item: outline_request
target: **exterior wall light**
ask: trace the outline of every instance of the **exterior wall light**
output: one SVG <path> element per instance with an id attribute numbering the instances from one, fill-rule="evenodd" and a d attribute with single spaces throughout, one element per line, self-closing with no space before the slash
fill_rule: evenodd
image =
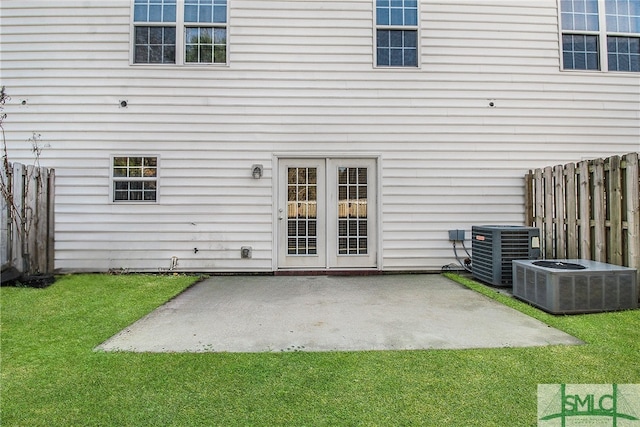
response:
<path id="1" fill-rule="evenodd" d="M 261 164 L 256 164 L 252 165 L 252 177 L 255 179 L 260 179 L 263 175 L 263 165 Z"/>

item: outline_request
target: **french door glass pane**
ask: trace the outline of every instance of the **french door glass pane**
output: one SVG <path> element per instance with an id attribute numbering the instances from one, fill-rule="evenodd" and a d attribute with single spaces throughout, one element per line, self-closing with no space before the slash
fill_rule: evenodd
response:
<path id="1" fill-rule="evenodd" d="M 339 167 L 337 180 L 338 184 L 338 255 L 368 255 L 367 220 L 367 167 Z"/>
<path id="2" fill-rule="evenodd" d="M 287 254 L 292 255 L 317 255 L 317 167 L 289 167 L 287 173 L 287 241 L 288 247 Z"/>

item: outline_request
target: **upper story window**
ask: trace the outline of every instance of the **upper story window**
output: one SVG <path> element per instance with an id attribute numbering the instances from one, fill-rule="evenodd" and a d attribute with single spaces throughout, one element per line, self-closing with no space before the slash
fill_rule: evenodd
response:
<path id="1" fill-rule="evenodd" d="M 418 67 L 418 7 L 417 0 L 376 0 L 376 65 L 380 67 Z"/>
<path id="2" fill-rule="evenodd" d="M 640 72 L 640 0 L 560 0 L 561 15 L 563 66 L 563 70 L 588 70 Z"/>
<path id="3" fill-rule="evenodd" d="M 134 46 L 133 63 L 138 64 L 227 64 L 227 0 L 134 0 L 133 20 L 134 24 Z"/>

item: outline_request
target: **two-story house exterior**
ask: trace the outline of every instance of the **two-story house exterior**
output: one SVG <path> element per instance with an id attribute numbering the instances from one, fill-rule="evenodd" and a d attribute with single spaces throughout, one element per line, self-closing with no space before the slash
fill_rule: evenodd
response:
<path id="1" fill-rule="evenodd" d="M 56 169 L 56 268 L 62 271 L 105 271 L 111 269 L 158 271 L 264 272 L 298 270 L 436 270 L 455 261 L 447 231 L 482 224 L 524 224 L 524 174 L 532 168 L 640 150 L 640 0 L 274 0 L 3 0 L 0 6 L 1 81 L 11 98 L 5 106 L 8 154 L 12 161 L 33 162 L 31 147 L 25 142 L 35 131 L 43 136 L 40 163 Z"/>

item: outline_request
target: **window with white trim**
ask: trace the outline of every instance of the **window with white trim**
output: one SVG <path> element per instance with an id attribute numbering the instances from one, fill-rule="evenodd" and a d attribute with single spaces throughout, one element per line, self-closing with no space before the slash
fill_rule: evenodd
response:
<path id="1" fill-rule="evenodd" d="M 227 64 L 227 0 L 134 0 L 133 11 L 133 64 Z"/>
<path id="2" fill-rule="evenodd" d="M 112 162 L 113 198 L 113 202 L 157 202 L 158 157 L 132 156 L 114 156 Z"/>
<path id="3" fill-rule="evenodd" d="M 381 67 L 418 67 L 418 0 L 376 0 L 376 66 Z"/>
<path id="4" fill-rule="evenodd" d="M 590 70 L 640 72 L 640 0 L 560 0 L 561 25 L 562 33 L 562 66 L 564 70 Z"/>

